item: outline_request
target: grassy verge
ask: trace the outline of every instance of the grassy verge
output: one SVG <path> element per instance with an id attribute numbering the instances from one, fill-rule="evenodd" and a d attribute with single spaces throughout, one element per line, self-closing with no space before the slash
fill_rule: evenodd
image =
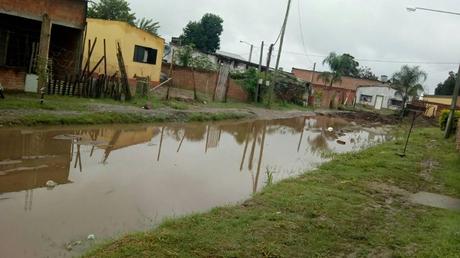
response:
<path id="1" fill-rule="evenodd" d="M 182 102 L 174 100 L 168 101 L 162 101 L 153 96 L 149 99 L 145 98 L 135 98 L 128 102 L 121 102 L 110 99 L 89 99 L 54 95 L 46 97 L 44 104 L 40 104 L 36 94 L 9 94 L 6 99 L 0 101 L 0 126 L 28 126 L 43 125 L 100 124 L 123 123 L 137 123 L 170 122 L 179 121 L 183 122 L 192 121 L 212 121 L 247 118 L 249 113 L 231 110 L 229 109 L 248 109 L 256 107 L 264 108 L 263 104 L 257 105 L 246 103 L 212 103 L 206 104 Z M 153 114 L 146 114 L 136 110 L 149 102 L 153 110 L 157 110 L 160 108 L 165 108 L 166 112 Z M 299 106 L 275 103 L 273 109 L 278 110 L 309 110 Z M 207 108 L 213 108 L 218 110 L 212 113 L 200 112 Z M 6 116 L 2 117 L 2 112 L 6 112 Z"/>
<path id="2" fill-rule="evenodd" d="M 92 99 L 54 95 L 45 96 L 45 103 L 40 105 L 39 99 L 36 94 L 30 94 L 26 93 L 24 94 L 10 94 L 6 96 L 6 99 L 0 101 L 0 110 L 10 109 L 35 110 L 45 110 L 68 111 L 84 111 L 89 110 L 90 106 L 96 104 L 108 104 L 130 106 L 144 105 L 146 100 L 147 99 L 135 99 L 132 101 L 124 103 L 110 99 Z M 153 102 L 157 104 L 157 101 Z"/>
<path id="3" fill-rule="evenodd" d="M 332 161 L 305 175 L 270 186 L 241 205 L 213 209 L 208 213 L 189 216 L 181 219 L 167 221 L 151 232 L 134 234 L 103 246 L 89 253 L 88 257 L 239 257 L 338 257 L 350 255 L 356 257 L 457 257 L 460 252 L 460 213 L 410 204 L 404 197 L 404 192 L 430 191 L 460 197 L 460 156 L 454 149 L 454 141 L 444 141 L 438 128 L 416 129 L 406 159 L 395 155 L 401 148 L 404 140 L 400 139 L 357 153 L 338 155 Z"/>

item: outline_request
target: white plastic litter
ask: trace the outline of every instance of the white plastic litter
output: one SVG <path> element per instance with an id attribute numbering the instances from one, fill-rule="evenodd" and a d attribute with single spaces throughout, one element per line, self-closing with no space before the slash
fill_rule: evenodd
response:
<path id="1" fill-rule="evenodd" d="M 328 130 L 328 132 L 333 132 L 334 130 L 334 128 L 330 127 L 326 130 Z"/>
<path id="2" fill-rule="evenodd" d="M 88 235 L 87 239 L 90 240 L 95 240 L 96 238 L 97 237 L 93 234 L 89 234 L 91 235 Z"/>
<path id="3" fill-rule="evenodd" d="M 46 182 L 46 187 L 51 188 L 53 188 L 57 186 L 58 184 L 55 182 L 51 180 L 50 180 Z"/>

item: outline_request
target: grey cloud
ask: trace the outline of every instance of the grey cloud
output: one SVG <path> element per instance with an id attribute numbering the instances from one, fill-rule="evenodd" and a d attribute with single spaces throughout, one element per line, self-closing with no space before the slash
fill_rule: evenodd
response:
<path id="1" fill-rule="evenodd" d="M 290 52 L 326 55 L 332 51 L 340 53 L 347 52 L 358 58 L 430 62 L 460 62 L 459 35 L 455 33 L 460 25 L 460 16 L 447 15 L 424 12 L 408 13 L 405 8 L 409 6 L 421 6 L 437 9 L 460 11 L 457 0 L 432 1 L 428 0 L 293 0 L 284 49 Z M 210 12 L 220 15 L 224 20 L 224 32 L 222 36 L 221 49 L 248 57 L 249 47 L 238 42 L 244 40 L 259 45 L 263 39 L 267 44 L 273 42 L 279 33 L 287 1 L 283 0 L 172 0 L 165 1 L 130 0 L 131 6 L 139 17 L 148 17 L 160 22 L 161 26 L 160 33 L 168 40 L 173 36 L 180 35 L 184 26 L 191 20 L 199 20 L 203 14 Z M 448 71 L 457 70 L 457 65 L 445 65 L 419 64 L 430 75 L 424 86 L 432 92 L 438 83 L 447 78 Z M 323 58 L 314 56 L 305 56 L 293 53 L 284 53 L 280 64 L 288 71 L 291 67 L 312 68 L 314 62 L 320 64 Z M 372 68 L 375 73 L 390 75 L 397 71 L 402 64 L 367 62 L 360 62 L 361 64 Z M 301 17 L 306 51 L 303 47 L 299 23 L 299 5 Z M 257 47 L 252 60 L 258 59 Z M 328 69 L 319 65 L 318 70 Z"/>

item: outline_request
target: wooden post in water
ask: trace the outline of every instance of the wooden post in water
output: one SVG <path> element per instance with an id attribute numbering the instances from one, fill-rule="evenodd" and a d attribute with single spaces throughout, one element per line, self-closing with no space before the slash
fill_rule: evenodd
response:
<path id="1" fill-rule="evenodd" d="M 254 129 L 254 126 L 248 125 L 247 135 L 246 138 L 244 150 L 243 155 L 240 166 L 240 171 L 244 170 L 243 169 L 244 163 L 246 156 L 247 150 L 249 143 L 250 135 Z"/>
<path id="2" fill-rule="evenodd" d="M 302 142 L 305 130 L 305 124 L 307 119 L 305 116 L 304 120 L 301 134 L 297 150 L 298 153 L 300 150 L 300 149 Z"/>
<path id="3" fill-rule="evenodd" d="M 256 144 L 258 136 L 258 130 L 256 125 L 254 125 L 254 131 L 253 138 L 254 136 L 253 143 L 250 155 L 248 169 L 251 170 L 253 169 L 253 165 L 255 152 Z"/>
<path id="4" fill-rule="evenodd" d="M 186 136 L 185 132 L 187 131 L 185 130 L 184 129 L 184 134 L 180 142 L 179 146 L 177 150 L 177 153 L 179 153 L 182 146 L 184 140 Z"/>
<path id="5" fill-rule="evenodd" d="M 256 193 L 257 191 L 258 183 L 260 175 L 261 166 L 264 152 L 264 148 L 266 135 L 266 129 L 267 125 L 265 121 L 262 138 L 260 149 L 258 164 L 256 176 L 253 188 L 253 193 Z"/>
<path id="6" fill-rule="evenodd" d="M 208 149 L 209 136 L 210 132 L 210 127 L 211 126 L 207 125 L 207 130 L 206 141 L 205 145 L 206 143 L 205 149 L 205 153 L 207 153 Z"/>
<path id="7" fill-rule="evenodd" d="M 166 128 L 162 127 L 161 134 L 159 149 L 157 159 L 157 161 L 160 161 L 162 146 L 163 144 L 164 130 Z"/>

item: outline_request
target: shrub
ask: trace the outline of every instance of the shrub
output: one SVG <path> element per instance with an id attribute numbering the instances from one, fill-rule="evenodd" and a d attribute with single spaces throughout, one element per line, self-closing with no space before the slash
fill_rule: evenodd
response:
<path id="1" fill-rule="evenodd" d="M 446 127 L 450 112 L 450 110 L 443 110 L 439 119 L 439 124 L 442 130 L 445 130 L 446 128 Z M 452 130 L 455 131 L 456 131 L 459 118 L 460 118 L 460 111 L 456 111 Z"/>
<path id="2" fill-rule="evenodd" d="M 242 86 L 248 95 L 250 100 L 254 100 L 255 98 L 255 94 L 257 89 L 258 83 L 259 78 L 262 78 L 262 74 L 258 74 L 260 73 L 256 70 L 257 69 L 251 68 L 244 72 L 231 73 L 231 78 L 238 81 Z M 264 89 L 264 87 L 261 87 L 261 91 L 265 90 Z M 260 92 L 262 96 L 265 92 Z"/>

